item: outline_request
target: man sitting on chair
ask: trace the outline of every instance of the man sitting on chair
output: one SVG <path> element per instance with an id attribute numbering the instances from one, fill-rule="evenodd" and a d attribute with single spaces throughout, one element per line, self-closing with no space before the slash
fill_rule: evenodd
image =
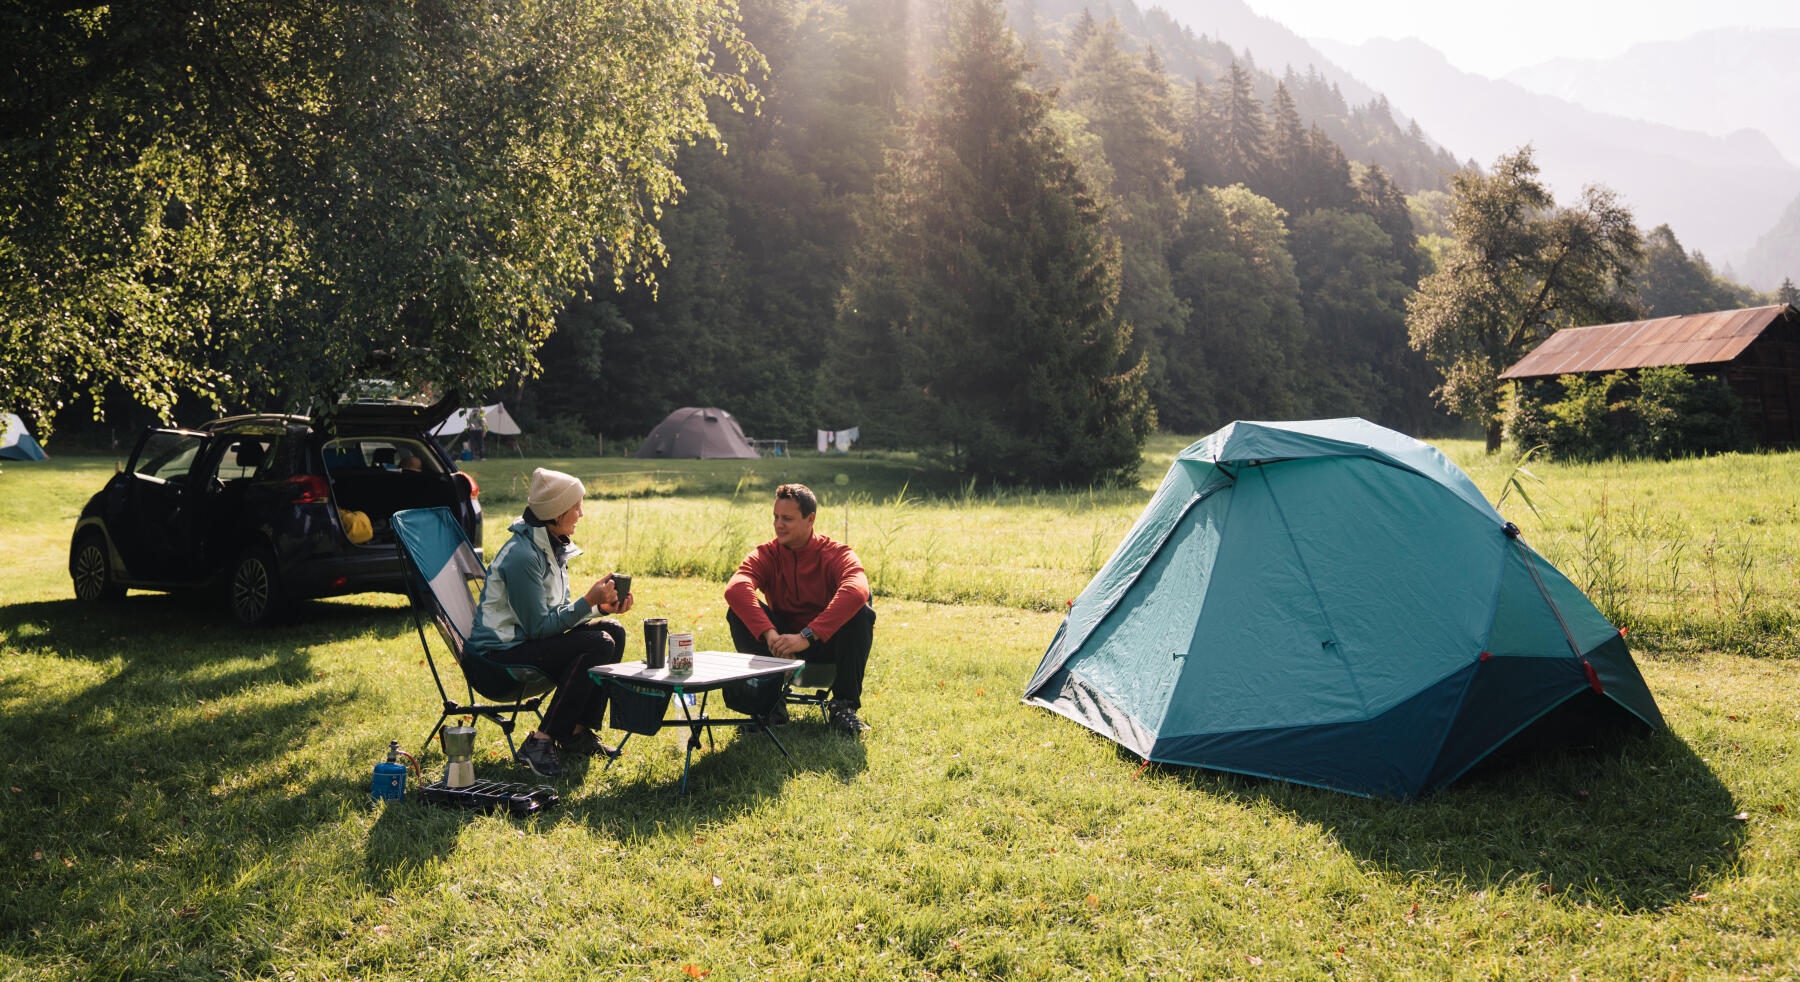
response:
<path id="1" fill-rule="evenodd" d="M 535 667 L 557 681 L 555 692 L 543 718 L 543 730 L 532 732 L 521 745 L 515 759 L 541 776 L 553 777 L 563 772 L 557 750 L 564 754 L 617 756 L 617 751 L 601 743 L 597 736 L 605 706 L 605 691 L 588 677 L 587 669 L 620 661 L 627 636 L 616 620 L 587 621 L 591 613 L 624 613 L 632 608 L 632 596 L 618 597 L 611 573 L 594 582 L 582 596 L 570 600 L 566 562 L 581 552 L 569 539 L 582 515 L 583 484 L 571 475 L 538 467 L 531 476 L 523 518 L 509 526 L 513 536 L 501 547 L 488 569 L 467 648 L 494 662 Z"/>
<path id="2" fill-rule="evenodd" d="M 727 620 L 737 652 L 833 663 L 837 670 L 827 710 L 828 725 L 838 731 L 855 736 L 868 728 L 858 717 L 865 670 L 872 644 L 876 617 L 865 572 L 853 550 L 814 531 L 817 497 L 803 484 L 787 484 L 777 488 L 773 508 L 774 539 L 750 552 L 726 587 Z M 786 709 L 777 707 L 778 722 Z"/>

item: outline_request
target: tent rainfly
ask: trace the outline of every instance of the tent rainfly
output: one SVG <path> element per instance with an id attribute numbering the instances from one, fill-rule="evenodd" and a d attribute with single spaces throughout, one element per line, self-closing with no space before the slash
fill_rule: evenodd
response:
<path id="1" fill-rule="evenodd" d="M 669 414 L 651 431 L 635 455 L 639 458 L 756 458 L 760 455 L 749 443 L 737 421 L 726 411 L 708 407 L 684 407 Z"/>
<path id="2" fill-rule="evenodd" d="M 1466 475 L 1432 446 L 1353 417 L 1310 422 L 1232 424 L 1185 449 L 1121 545 L 1075 601 L 1025 690 L 1025 699 L 1113 739 L 1144 759 L 1268 777 L 1362 795 L 1407 798 L 1445 786 L 1507 742 L 1615 727 L 1658 728 L 1663 719 L 1619 632 L 1571 582 L 1531 549 Z"/>
<path id="3" fill-rule="evenodd" d="M 481 407 L 482 418 L 488 433 L 495 435 L 516 436 L 521 434 L 521 429 L 505 408 L 503 402 Z M 457 436 L 473 426 L 475 409 L 463 409 L 453 413 L 442 423 L 432 431 L 432 435 L 438 437 Z"/>
<path id="4" fill-rule="evenodd" d="M 37 461 L 48 460 L 47 455 L 29 431 L 20 417 L 12 413 L 2 413 L 0 417 L 0 459 L 28 461 Z"/>

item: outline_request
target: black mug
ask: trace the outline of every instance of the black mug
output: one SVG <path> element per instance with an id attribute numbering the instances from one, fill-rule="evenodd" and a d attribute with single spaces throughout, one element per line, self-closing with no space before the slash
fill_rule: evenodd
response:
<path id="1" fill-rule="evenodd" d="M 665 618 L 647 618 L 643 621 L 645 641 L 645 664 L 647 669 L 661 669 L 665 667 L 668 632 L 668 626 Z"/>
<path id="2" fill-rule="evenodd" d="M 612 583 L 617 595 L 615 606 L 622 605 L 631 590 L 632 578 L 631 574 L 624 574 L 614 573 L 612 577 Z"/>

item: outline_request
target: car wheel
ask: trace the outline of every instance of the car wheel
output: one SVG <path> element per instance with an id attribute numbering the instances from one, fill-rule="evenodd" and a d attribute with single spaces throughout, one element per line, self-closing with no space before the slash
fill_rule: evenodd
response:
<path id="1" fill-rule="evenodd" d="M 277 619 L 283 608 L 280 575 L 273 554 L 265 547 L 253 547 L 242 554 L 232 568 L 226 584 L 228 605 L 235 620 L 242 625 L 252 627 L 265 626 Z"/>
<path id="2" fill-rule="evenodd" d="M 78 540 L 71 552 L 70 569 L 76 599 L 85 602 L 112 602 L 123 598 L 126 590 L 113 579 L 110 554 L 104 538 L 96 533 L 89 533 Z"/>

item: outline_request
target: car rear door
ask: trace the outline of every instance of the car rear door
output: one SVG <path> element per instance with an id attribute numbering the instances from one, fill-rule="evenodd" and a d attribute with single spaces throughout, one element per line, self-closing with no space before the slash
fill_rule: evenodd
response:
<path id="1" fill-rule="evenodd" d="M 199 576 L 199 553 L 195 535 L 197 512 L 205 503 L 204 488 L 195 486 L 211 440 L 208 433 L 175 429 L 149 429 L 144 432 L 133 454 L 125 480 L 118 485 L 118 500 L 108 503 L 108 528 L 132 579 L 165 583 L 191 581 Z"/>

